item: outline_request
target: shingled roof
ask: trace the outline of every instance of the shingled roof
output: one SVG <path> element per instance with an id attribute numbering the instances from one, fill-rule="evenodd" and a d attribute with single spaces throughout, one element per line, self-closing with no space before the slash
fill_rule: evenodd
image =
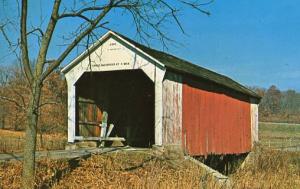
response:
<path id="1" fill-rule="evenodd" d="M 202 78 L 208 80 L 236 91 L 261 100 L 261 96 L 260 96 L 253 91 L 235 81 L 228 77 L 212 71 L 194 64 L 170 54 L 148 47 L 137 42 L 121 34 L 117 33 L 118 35 L 138 48 L 149 55 L 158 60 L 168 68 L 173 70 L 179 72 L 192 75 L 196 77 Z"/>
<path id="2" fill-rule="evenodd" d="M 164 65 L 168 69 L 178 72 L 191 75 L 200 78 L 205 79 L 220 85 L 241 93 L 246 95 L 257 99 L 261 99 L 261 97 L 253 91 L 235 81 L 228 77 L 212 71 L 194 64 L 170 54 L 148 47 L 137 42 L 117 32 L 110 31 L 103 37 L 107 39 L 111 35 L 118 38 L 121 38 L 137 48 L 142 51 L 146 54 L 152 57 Z M 92 45 L 88 51 L 84 52 L 78 57 L 74 60 L 62 70 L 65 74 L 69 70 L 75 65 L 83 58 L 87 56 L 88 52 L 93 52 L 98 46 L 102 44 L 101 38 L 99 41 Z"/>

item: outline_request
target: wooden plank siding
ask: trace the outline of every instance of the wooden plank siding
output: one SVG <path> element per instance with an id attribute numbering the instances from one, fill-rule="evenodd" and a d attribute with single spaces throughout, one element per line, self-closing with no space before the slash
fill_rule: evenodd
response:
<path id="1" fill-rule="evenodd" d="M 102 117 L 102 112 L 95 102 L 91 102 L 84 100 L 81 98 L 78 103 L 78 110 L 79 118 L 78 122 L 79 126 L 79 135 L 82 136 L 89 137 L 87 136 L 99 137 L 100 135 L 100 125 Z"/>
<path id="2" fill-rule="evenodd" d="M 258 142 L 258 105 L 256 100 L 252 98 L 251 99 L 251 132 L 252 148 L 253 146 L 256 142 Z"/>
<path id="3" fill-rule="evenodd" d="M 182 143 L 187 153 L 194 156 L 213 154 L 238 154 L 248 152 L 251 150 L 251 115 L 249 97 L 237 93 L 208 81 L 198 79 L 194 80 L 190 78 L 184 78 L 182 95 L 183 97 L 183 108 L 182 106 L 183 116 Z"/>
<path id="4" fill-rule="evenodd" d="M 171 72 L 167 72 L 165 76 L 165 78 L 163 82 L 163 114 L 163 144 L 181 144 L 182 122 L 182 79 L 181 75 L 175 74 Z"/>

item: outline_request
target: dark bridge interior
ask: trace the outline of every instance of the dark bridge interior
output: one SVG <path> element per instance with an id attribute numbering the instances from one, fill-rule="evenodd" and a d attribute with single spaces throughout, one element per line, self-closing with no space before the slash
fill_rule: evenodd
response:
<path id="1" fill-rule="evenodd" d="M 128 145 L 136 147 L 148 147 L 154 144 L 154 83 L 146 76 L 142 70 L 131 70 L 127 71 L 92 72 L 87 72 L 76 82 L 76 136 L 83 136 L 87 137 L 91 136 L 100 137 L 101 128 L 98 126 L 101 122 L 103 110 L 108 113 L 108 124 L 113 123 L 115 126 L 110 136 L 124 137 Z"/>

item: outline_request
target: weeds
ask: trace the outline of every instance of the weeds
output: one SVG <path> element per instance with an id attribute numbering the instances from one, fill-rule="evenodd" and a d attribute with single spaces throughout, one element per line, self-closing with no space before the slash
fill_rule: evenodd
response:
<path id="1" fill-rule="evenodd" d="M 238 171 L 231 177 L 234 182 L 234 188 L 274 188 L 278 189 L 283 188 L 300 188 L 300 152 L 288 152 L 268 149 L 257 147 L 251 158 L 244 168 Z"/>
<path id="2" fill-rule="evenodd" d="M 83 160 L 80 166 L 69 175 L 66 175 L 54 188 L 60 189 L 61 188 L 81 188 L 79 187 L 88 188 L 200 188 L 200 179 L 203 174 L 203 170 L 193 164 L 186 161 L 182 160 L 181 165 L 176 168 L 166 160 L 152 155 L 139 152 L 119 152 L 117 153 L 102 155 L 97 155 L 93 156 L 87 160 Z"/>
<path id="3" fill-rule="evenodd" d="M 69 170 L 69 165 L 67 161 L 51 160 L 44 159 L 39 161 L 38 162 L 36 168 L 36 174 L 35 187 L 38 188 L 48 188 L 53 185 L 57 181 L 58 175 L 68 171 L 66 170 Z M 0 188 L 7 189 L 5 188 L 13 189 L 22 188 L 21 185 L 22 163 L 23 162 L 17 161 L 10 161 L 12 162 L 8 162 L 0 163 Z"/>
<path id="4" fill-rule="evenodd" d="M 51 187 L 56 189 L 69 188 L 149 188 L 161 188 L 165 189 L 174 188 L 209 188 L 213 189 L 219 187 L 209 174 L 208 174 L 201 168 L 187 160 L 179 160 L 173 161 L 160 156 L 155 155 L 150 151 L 118 151 L 120 152 L 109 153 L 101 155 L 93 155 L 89 158 L 85 160 L 80 160 L 77 165 L 71 169 L 72 165 L 67 161 L 42 160 L 37 164 L 36 183 L 36 188 L 47 188 Z M 257 147 L 243 168 L 230 176 L 231 184 L 231 188 L 269 188 L 300 188 L 300 153 L 278 151 Z M 20 178 L 22 170 L 21 162 L 14 161 L 0 164 L 0 188 L 20 188 Z"/>

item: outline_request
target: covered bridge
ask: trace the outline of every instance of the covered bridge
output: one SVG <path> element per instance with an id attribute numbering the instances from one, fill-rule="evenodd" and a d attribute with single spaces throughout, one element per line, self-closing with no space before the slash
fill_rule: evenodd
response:
<path id="1" fill-rule="evenodd" d="M 104 111 L 108 113 L 108 123 L 113 123 L 115 126 L 110 136 L 124 137 L 129 145 L 139 147 L 147 147 L 154 144 L 159 145 L 174 144 L 181 145 L 188 154 L 192 155 L 223 154 L 238 154 L 249 152 L 254 142 L 258 140 L 258 104 L 261 98 L 257 94 L 229 78 L 193 64 L 169 54 L 149 48 L 115 32 L 109 31 L 95 43 L 63 69 L 68 85 L 68 142 L 72 143 L 79 140 L 84 140 L 89 137 L 99 137 L 101 130 L 100 126 Z"/>

